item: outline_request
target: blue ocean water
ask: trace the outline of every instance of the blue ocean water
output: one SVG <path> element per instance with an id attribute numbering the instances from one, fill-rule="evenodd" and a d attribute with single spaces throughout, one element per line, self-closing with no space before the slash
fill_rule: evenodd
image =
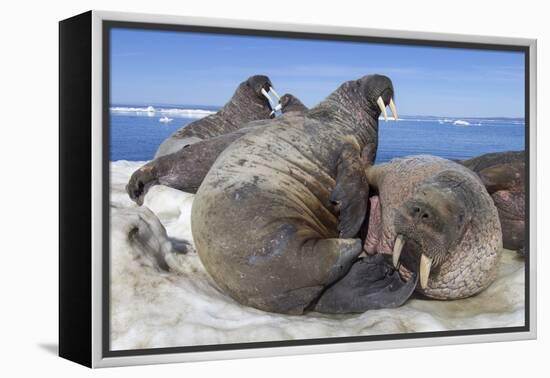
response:
<path id="1" fill-rule="evenodd" d="M 417 154 L 429 154 L 451 159 L 467 159 L 484 153 L 524 149 L 525 124 L 523 118 L 463 118 L 420 116 L 404 116 L 398 121 L 379 121 L 379 144 L 377 158 L 378 163 L 387 161 L 395 157 Z M 195 106 L 166 106 L 144 107 L 126 106 L 113 106 L 110 112 L 111 132 L 110 161 L 124 160 L 137 161 L 151 160 L 161 142 L 179 128 L 215 111 L 215 107 Z"/>

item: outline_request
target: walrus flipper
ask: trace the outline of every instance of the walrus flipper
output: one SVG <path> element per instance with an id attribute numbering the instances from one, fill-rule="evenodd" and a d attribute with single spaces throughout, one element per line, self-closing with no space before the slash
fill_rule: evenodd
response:
<path id="1" fill-rule="evenodd" d="M 337 175 L 336 180 L 336 185 L 330 196 L 330 200 L 338 206 L 340 211 L 338 229 L 340 233 L 340 238 L 353 238 L 359 231 L 366 214 L 368 198 L 368 184 L 363 164 L 358 146 L 353 143 L 345 143 L 338 160 L 336 171 Z"/>
<path id="2" fill-rule="evenodd" d="M 143 205 L 144 198 L 150 187 L 158 184 L 158 171 L 156 167 L 156 160 L 149 163 L 140 168 L 132 174 L 131 178 L 126 186 L 126 190 L 130 198 L 140 206 Z"/>
<path id="3" fill-rule="evenodd" d="M 150 188 L 155 185 L 162 185 L 190 193 L 196 193 L 204 178 L 219 155 L 233 142 L 251 130 L 251 129 L 241 129 L 235 132 L 222 135 L 187 145 L 175 152 L 158 157 L 144 165 L 133 173 L 126 188 L 131 199 L 139 205 L 143 204 L 144 198 Z"/>
<path id="4" fill-rule="evenodd" d="M 285 290 L 271 296 L 247 294 L 247 304 L 266 311 L 293 315 L 302 314 L 310 309 L 320 296 L 325 287 L 340 279 L 347 274 L 350 268 L 357 260 L 362 251 L 362 243 L 360 239 L 341 239 L 331 238 L 329 239 L 311 239 L 302 244 L 298 250 L 288 250 L 277 255 L 294 255 L 289 261 L 292 266 L 288 266 L 284 272 L 291 271 L 297 272 L 292 277 L 285 280 Z M 266 273 L 258 273 L 263 277 Z"/>
<path id="5" fill-rule="evenodd" d="M 360 259 L 352 266 L 347 275 L 328 288 L 322 295 L 315 306 L 314 311 L 325 313 L 361 313 L 371 309 L 392 308 L 401 306 L 414 292 L 417 282 L 416 274 L 406 282 L 401 279 L 398 273 L 389 262 L 387 262 L 382 254 L 372 255 Z"/>

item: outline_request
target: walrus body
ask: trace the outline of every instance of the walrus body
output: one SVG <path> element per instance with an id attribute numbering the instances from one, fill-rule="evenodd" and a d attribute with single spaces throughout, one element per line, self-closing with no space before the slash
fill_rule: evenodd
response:
<path id="1" fill-rule="evenodd" d="M 255 75 L 240 84 L 230 100 L 223 108 L 216 113 L 191 123 L 179 129 L 175 132 L 160 145 L 155 155 L 156 158 L 173 153 L 188 145 L 217 136 L 235 131 L 252 121 L 272 118 L 273 112 L 270 96 L 267 93 L 273 88 L 271 82 L 267 76 L 259 75 Z"/>
<path id="2" fill-rule="evenodd" d="M 498 210 L 503 234 L 503 246 L 508 249 L 517 250 L 520 254 L 524 254 L 525 234 L 525 156 L 524 151 L 507 151 L 509 152 L 492 153 L 486 154 L 470 159 L 459 162 L 472 170 L 479 176 L 493 200 Z"/>
<path id="3" fill-rule="evenodd" d="M 314 306 L 326 287 L 344 277 L 362 250 L 361 240 L 355 237 L 363 221 L 366 212 L 368 189 L 361 155 L 372 163 L 376 152 L 379 109 L 375 100 L 382 98 L 384 104 L 388 104 L 393 96 L 393 88 L 389 79 L 377 74 L 344 84 L 318 106 L 302 114 L 290 114 L 278 120 L 269 127 L 251 131 L 234 142 L 220 155 L 205 178 L 194 199 L 191 220 L 194 241 L 202 263 L 221 289 L 240 303 L 267 311 L 294 314 L 300 314 Z M 317 311 L 334 312 L 357 311 L 362 306 L 353 304 L 331 303 L 326 306 L 316 307 Z M 369 264 L 354 264 L 361 269 Z M 354 302 L 361 304 L 359 296 Z M 384 305 L 384 298 L 378 305 Z"/>
<path id="4" fill-rule="evenodd" d="M 217 136 L 188 145 L 173 153 L 159 157 L 145 165 L 132 174 L 126 189 L 131 199 L 142 206 L 145 195 L 152 186 L 160 184 L 190 193 L 196 193 L 204 178 L 219 155 L 233 142 L 252 130 L 261 127 L 269 127 L 273 120 L 262 120 L 248 123 L 246 127 L 230 133 Z M 286 94 L 281 97 L 281 111 L 285 114 L 293 112 L 303 112 L 308 109 L 293 95 Z"/>
<path id="5" fill-rule="evenodd" d="M 369 226 L 365 247 L 367 253 L 393 254 L 393 261 L 404 275 L 412 271 L 420 272 L 420 285 L 416 290 L 429 297 L 440 299 L 457 299 L 474 295 L 488 286 L 495 278 L 497 264 L 502 246 L 502 234 L 497 211 L 491 198 L 478 178 L 472 171 L 454 162 L 433 156 L 421 155 L 395 159 L 388 163 L 367 168 L 368 182 L 378 191 L 378 195 L 372 197 L 369 220 Z"/>

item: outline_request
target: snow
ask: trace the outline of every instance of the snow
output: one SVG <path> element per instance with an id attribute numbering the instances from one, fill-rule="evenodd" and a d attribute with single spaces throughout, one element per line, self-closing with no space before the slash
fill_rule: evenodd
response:
<path id="1" fill-rule="evenodd" d="M 268 313 L 242 306 L 220 292 L 208 275 L 194 250 L 185 255 L 178 251 L 183 240 L 191 241 L 190 216 L 193 195 L 162 186 L 153 187 L 146 197 L 144 207 L 138 207 L 128 198 L 124 188 L 132 172 L 146 162 L 117 161 L 111 164 L 111 347 L 116 350 L 283 340 L 465 329 L 522 326 L 524 322 L 524 261 L 513 252 L 504 250 L 497 279 L 487 290 L 472 298 L 448 302 L 413 298 L 400 308 L 369 311 L 363 314 L 330 316 L 314 313 L 301 316 L 288 316 Z"/>

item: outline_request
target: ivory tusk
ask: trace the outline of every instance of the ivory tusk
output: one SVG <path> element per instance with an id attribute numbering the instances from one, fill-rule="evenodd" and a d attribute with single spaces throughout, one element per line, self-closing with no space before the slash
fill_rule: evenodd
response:
<path id="1" fill-rule="evenodd" d="M 394 102 L 392 97 L 390 100 L 389 106 L 391 111 L 394 118 L 394 120 L 398 120 L 398 115 L 395 103 Z"/>
<path id="2" fill-rule="evenodd" d="M 377 103 L 384 117 L 385 121 L 387 121 L 387 114 L 384 102 L 380 95 L 380 97 L 377 99 Z"/>
<path id="3" fill-rule="evenodd" d="M 263 88 L 262 87 L 261 92 L 268 100 L 272 106 L 273 108 L 273 101 L 271 97 L 269 95 L 267 91 Z"/>
<path id="4" fill-rule="evenodd" d="M 405 243 L 404 242 L 404 238 L 402 235 L 398 234 L 395 240 L 392 256 L 393 258 L 393 263 L 394 267 L 397 267 L 399 262 L 400 256 Z"/>
<path id="5" fill-rule="evenodd" d="M 420 264 L 420 285 L 422 289 L 426 289 L 428 285 L 428 281 L 430 273 L 432 263 L 432 259 L 428 257 L 424 254 L 421 255 Z"/>
<path id="6" fill-rule="evenodd" d="M 270 87 L 270 92 L 272 92 L 279 101 L 280 99 L 280 97 L 274 89 L 273 87 Z"/>

